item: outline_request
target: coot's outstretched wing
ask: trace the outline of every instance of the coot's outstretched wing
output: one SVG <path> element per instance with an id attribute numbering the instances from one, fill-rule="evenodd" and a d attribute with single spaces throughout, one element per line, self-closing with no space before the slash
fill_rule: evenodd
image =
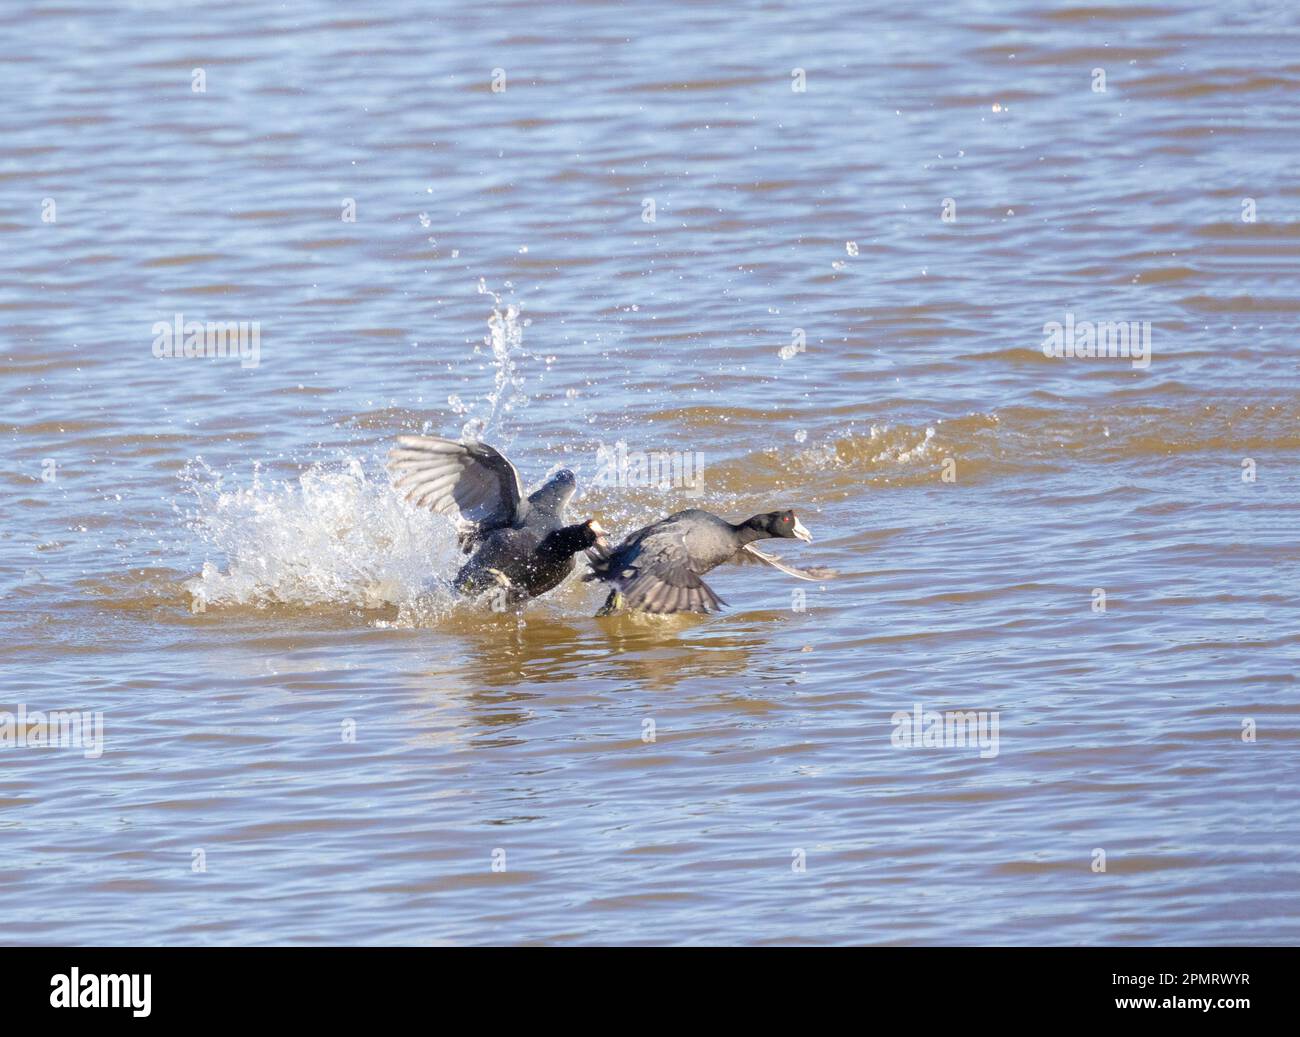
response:
<path id="1" fill-rule="evenodd" d="M 668 614 L 684 611 L 707 613 L 720 610 L 725 604 L 690 566 L 690 557 L 681 536 L 663 534 L 644 539 L 633 557 L 625 562 L 616 557 L 612 561 L 623 566 L 605 577 L 621 593 L 624 607 L 659 614 Z"/>
<path id="2" fill-rule="evenodd" d="M 808 581 L 819 581 L 833 579 L 839 574 L 833 569 L 818 567 L 803 569 L 791 565 L 780 558 L 764 551 L 750 543 L 741 548 L 731 560 L 737 563 L 760 563 L 769 565 L 791 576 Z"/>
<path id="3" fill-rule="evenodd" d="M 468 541 L 493 529 L 511 525 L 522 519 L 528 507 L 519 475 L 514 466 L 494 448 L 481 443 L 464 443 L 433 436 L 400 436 L 397 447 L 389 452 L 388 466 L 395 478 L 394 485 L 408 501 L 454 519 L 460 528 L 463 546 L 468 550 Z"/>

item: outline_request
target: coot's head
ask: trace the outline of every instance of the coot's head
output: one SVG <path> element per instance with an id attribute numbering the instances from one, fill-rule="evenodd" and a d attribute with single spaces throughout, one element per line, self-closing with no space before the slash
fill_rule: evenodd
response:
<path id="1" fill-rule="evenodd" d="M 799 520 L 792 510 L 787 510 L 770 513 L 761 516 L 763 526 L 772 537 L 787 538 L 793 538 L 808 542 L 812 542 L 812 537 L 809 531 Z"/>
<path id="2" fill-rule="evenodd" d="M 566 560 L 579 552 L 593 548 L 601 552 L 608 552 L 608 543 L 605 532 L 596 520 L 590 519 L 584 522 L 563 527 L 553 531 L 542 541 L 538 551 L 545 556 L 557 556 Z"/>
<path id="3" fill-rule="evenodd" d="M 607 547 L 608 541 L 606 532 L 600 524 L 594 519 L 590 519 L 580 525 L 584 532 L 581 538 L 587 542 L 582 545 L 584 549 L 598 544 Z"/>

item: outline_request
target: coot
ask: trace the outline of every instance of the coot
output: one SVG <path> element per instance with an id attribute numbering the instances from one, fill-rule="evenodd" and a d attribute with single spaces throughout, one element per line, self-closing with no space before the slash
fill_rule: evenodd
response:
<path id="1" fill-rule="evenodd" d="M 591 569 L 582 579 L 606 581 L 614 587 L 598 615 L 607 615 L 624 608 L 663 614 L 685 611 L 708 613 L 726 604 L 699 577 L 727 561 L 765 563 L 799 579 L 822 580 L 835 575 L 830 569 L 798 569 L 754 546 L 754 541 L 772 538 L 794 538 L 811 542 L 811 535 L 791 510 L 763 513 L 737 524 L 700 509 L 688 509 L 669 516 L 628 535 L 614 550 L 598 544 L 587 552 Z"/>
<path id="2" fill-rule="evenodd" d="M 455 585 L 462 593 L 477 594 L 494 587 L 502 588 L 508 601 L 516 602 L 545 593 L 559 584 L 574 569 L 574 555 L 585 548 L 601 548 L 604 532 L 594 519 L 569 525 L 566 510 L 576 488 L 575 476 L 567 469 L 561 470 L 526 499 L 517 469 L 504 455 L 484 443 L 456 441 L 434 436 L 400 436 L 387 464 L 395 477 L 394 485 L 408 501 L 452 518 L 457 523 L 460 547 L 471 557 L 456 576 Z"/>

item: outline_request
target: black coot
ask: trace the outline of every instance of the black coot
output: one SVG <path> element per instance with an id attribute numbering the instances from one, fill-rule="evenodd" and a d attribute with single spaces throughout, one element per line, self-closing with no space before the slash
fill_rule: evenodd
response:
<path id="1" fill-rule="evenodd" d="M 512 603 L 542 594 L 557 586 L 573 569 L 576 552 L 602 545 L 603 531 L 594 520 L 568 525 L 566 511 L 576 487 L 573 473 L 564 468 L 525 500 L 518 471 L 501 453 L 484 443 L 460 442 L 433 436 L 400 436 L 387 464 L 395 477 L 394 485 L 408 501 L 453 518 L 457 523 L 460 547 L 471 557 L 456 576 L 455 585 L 462 593 L 477 594 L 494 587 L 502 588 Z"/>
<path id="2" fill-rule="evenodd" d="M 614 587 L 599 614 L 606 615 L 625 607 L 651 613 L 710 612 L 725 604 L 699 577 L 727 561 L 765 563 L 798 578 L 810 580 L 828 579 L 835 573 L 824 569 L 800 570 L 754 547 L 754 541 L 772 538 L 795 538 L 811 542 L 811 535 L 791 510 L 760 514 L 736 525 L 704 510 L 692 509 L 676 513 L 634 532 L 611 551 L 600 544 L 588 551 L 591 569 L 582 579 L 605 581 Z"/>

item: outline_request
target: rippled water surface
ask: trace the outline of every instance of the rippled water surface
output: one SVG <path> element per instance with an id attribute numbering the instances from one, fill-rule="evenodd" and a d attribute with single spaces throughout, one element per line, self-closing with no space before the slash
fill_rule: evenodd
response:
<path id="1" fill-rule="evenodd" d="M 1286 3 L 1128 5 L 757 3 L 714 5 L 79 2 L 0 7 L 0 660 L 0 711 L 101 711 L 103 753 L 15 744 L 40 724 L 13 722 L 0 752 L 0 939 L 13 942 L 320 943 L 1293 943 L 1300 939 L 1297 681 L 1300 244 L 1300 13 Z M 707 578 L 731 608 L 710 618 L 592 618 L 602 596 L 576 579 L 515 615 L 457 602 L 445 586 L 458 561 L 449 524 L 398 500 L 382 466 L 395 434 L 472 429 L 509 453 L 530 483 L 565 463 L 583 486 L 576 508 L 620 533 L 681 507 L 703 505 L 731 518 L 793 506 L 816 540 L 780 546 L 787 559 L 838 569 L 839 579 L 800 585 L 771 569 L 725 566 Z M 153 325 L 181 320 L 258 322 L 257 359 L 155 357 Z M 1044 356 L 1049 323 L 1149 322 L 1150 358 Z M 996 755 L 971 745 L 897 746 L 895 714 L 921 709 L 997 715 Z M 617 443 L 703 463 L 704 491 L 601 476 Z"/>

